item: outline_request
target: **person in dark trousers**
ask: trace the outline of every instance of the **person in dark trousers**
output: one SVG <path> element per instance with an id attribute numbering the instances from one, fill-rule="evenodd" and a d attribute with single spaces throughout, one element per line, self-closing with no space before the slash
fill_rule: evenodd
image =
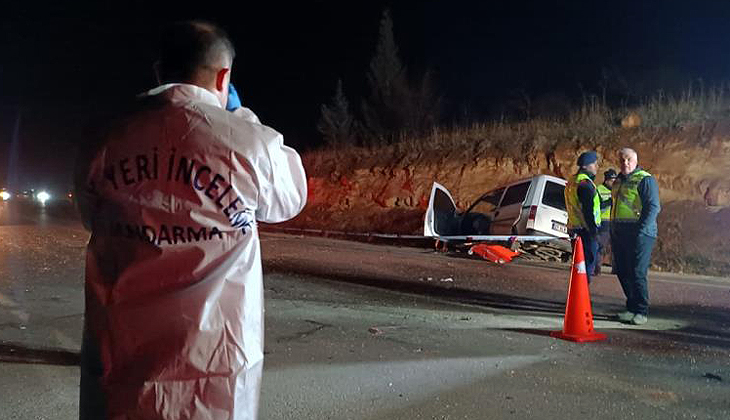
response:
<path id="1" fill-rule="evenodd" d="M 648 320 L 649 299 L 647 274 L 650 263 L 651 254 L 658 232 L 656 220 L 661 209 L 657 184 L 655 178 L 648 172 L 638 167 L 637 153 L 628 147 L 619 151 L 619 161 L 621 168 L 621 173 L 616 180 L 612 190 L 613 205 L 611 215 L 611 241 L 617 275 L 626 298 L 626 311 L 617 314 L 619 321 L 640 325 L 645 324 Z"/>
<path id="2" fill-rule="evenodd" d="M 571 178 L 566 186 L 565 193 L 566 206 L 568 213 L 568 228 L 571 236 L 578 236 L 582 239 L 587 274 L 589 283 L 594 272 L 597 261 L 598 244 L 597 240 L 598 228 L 601 224 L 600 207 L 600 199 L 594 181 L 598 169 L 597 160 L 597 155 L 595 151 L 589 151 L 581 154 L 577 161 L 580 170 Z"/>
<path id="3" fill-rule="evenodd" d="M 612 203 L 611 190 L 617 175 L 616 171 L 611 168 L 604 172 L 604 178 L 603 183 L 597 186 L 597 190 L 600 198 L 601 218 L 601 223 L 598 230 L 598 243 L 597 262 L 595 266 L 595 275 L 600 275 L 603 258 L 606 250 L 610 245 L 610 219 Z"/>

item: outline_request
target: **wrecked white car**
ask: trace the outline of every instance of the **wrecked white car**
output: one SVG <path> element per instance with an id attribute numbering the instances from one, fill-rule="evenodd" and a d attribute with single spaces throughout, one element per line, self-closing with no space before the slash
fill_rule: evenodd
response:
<path id="1" fill-rule="evenodd" d="M 557 260 L 565 259 L 566 241 L 554 241 L 554 239 L 568 239 L 567 226 L 567 214 L 564 196 L 566 180 L 548 175 L 536 175 L 487 192 L 481 196 L 463 212 L 459 212 L 449 191 L 441 185 L 435 182 L 433 186 L 424 224 L 424 235 L 443 240 L 513 242 L 520 242 L 523 249 L 528 248 L 544 259 Z M 538 250 L 535 243 L 551 242 L 551 248 L 557 249 L 555 252 L 543 249 Z"/>

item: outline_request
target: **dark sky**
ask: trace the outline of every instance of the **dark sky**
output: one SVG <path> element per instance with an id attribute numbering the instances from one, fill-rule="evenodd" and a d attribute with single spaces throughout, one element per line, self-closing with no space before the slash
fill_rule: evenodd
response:
<path id="1" fill-rule="evenodd" d="M 522 89 L 534 97 L 558 93 L 577 101 L 583 92 L 598 93 L 602 73 L 626 80 L 635 95 L 647 95 L 659 88 L 677 89 L 700 77 L 708 84 L 730 79 L 730 1 L 481 1 L 369 1 L 363 2 L 323 1 L 279 2 L 198 2 L 196 7 L 181 7 L 182 2 L 153 6 L 141 1 L 76 2 L 73 7 L 54 2 L 18 2 L 13 6 L 4 5 L 0 22 L 0 183 L 15 177 L 23 186 L 67 184 L 75 146 L 90 115 L 153 86 L 154 39 L 164 22 L 186 18 L 205 18 L 219 23 L 229 32 L 238 50 L 233 79 L 242 95 L 243 103 L 253 109 L 265 123 L 284 133 L 286 142 L 307 149 L 321 142 L 315 128 L 321 104 L 332 96 L 337 78 L 342 78 L 350 102 L 355 106 L 366 93 L 365 73 L 376 44 L 379 20 L 385 6 L 391 9 L 402 60 L 414 76 L 430 68 L 434 73 L 438 90 L 444 97 L 444 111 L 448 122 L 465 114 L 473 121 L 490 117 L 499 112 L 515 90 Z M 20 134 L 12 147 L 13 128 L 20 113 Z"/>

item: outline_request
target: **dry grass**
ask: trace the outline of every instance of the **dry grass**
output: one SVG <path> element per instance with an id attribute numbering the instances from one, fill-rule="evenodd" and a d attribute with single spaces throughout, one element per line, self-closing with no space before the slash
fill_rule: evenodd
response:
<path id="1" fill-rule="evenodd" d="M 698 124 L 706 120 L 724 117 L 728 115 L 730 98 L 726 96 L 729 87 L 723 84 L 706 90 L 700 83 L 699 88 L 689 87 L 677 97 L 668 96 L 661 92 L 646 101 L 635 110 L 641 116 L 645 127 L 656 128 L 685 128 L 689 126 Z"/>
<path id="2" fill-rule="evenodd" d="M 424 135 L 416 136 L 402 134 L 390 142 L 366 142 L 368 146 L 360 147 L 345 144 L 334 149 L 322 150 L 314 154 L 336 156 L 340 158 L 367 155 L 384 162 L 396 157 L 400 158 L 411 155 L 426 155 L 443 156 L 459 153 L 473 157 L 485 155 L 499 159 L 508 158 L 520 162 L 537 153 L 550 153 L 560 146 L 584 147 L 613 146 L 618 139 L 617 135 L 622 129 L 620 123 L 621 118 L 633 112 L 641 117 L 641 126 L 636 130 L 679 129 L 701 124 L 707 120 L 730 116 L 730 97 L 726 94 L 729 87 L 723 84 L 709 89 L 689 87 L 678 96 L 670 96 L 660 92 L 635 107 L 610 108 L 596 97 L 586 97 L 581 106 L 564 119 L 560 120 L 539 118 L 512 122 L 498 121 L 478 123 L 467 126 L 437 127 Z"/>

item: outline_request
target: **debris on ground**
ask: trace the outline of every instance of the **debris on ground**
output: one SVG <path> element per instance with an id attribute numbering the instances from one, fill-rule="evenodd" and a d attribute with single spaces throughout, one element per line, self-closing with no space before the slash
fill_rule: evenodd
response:
<path id="1" fill-rule="evenodd" d="M 369 329 L 368 327 L 368 332 L 374 335 L 379 335 L 383 333 L 383 331 L 376 327 L 370 327 Z"/>

